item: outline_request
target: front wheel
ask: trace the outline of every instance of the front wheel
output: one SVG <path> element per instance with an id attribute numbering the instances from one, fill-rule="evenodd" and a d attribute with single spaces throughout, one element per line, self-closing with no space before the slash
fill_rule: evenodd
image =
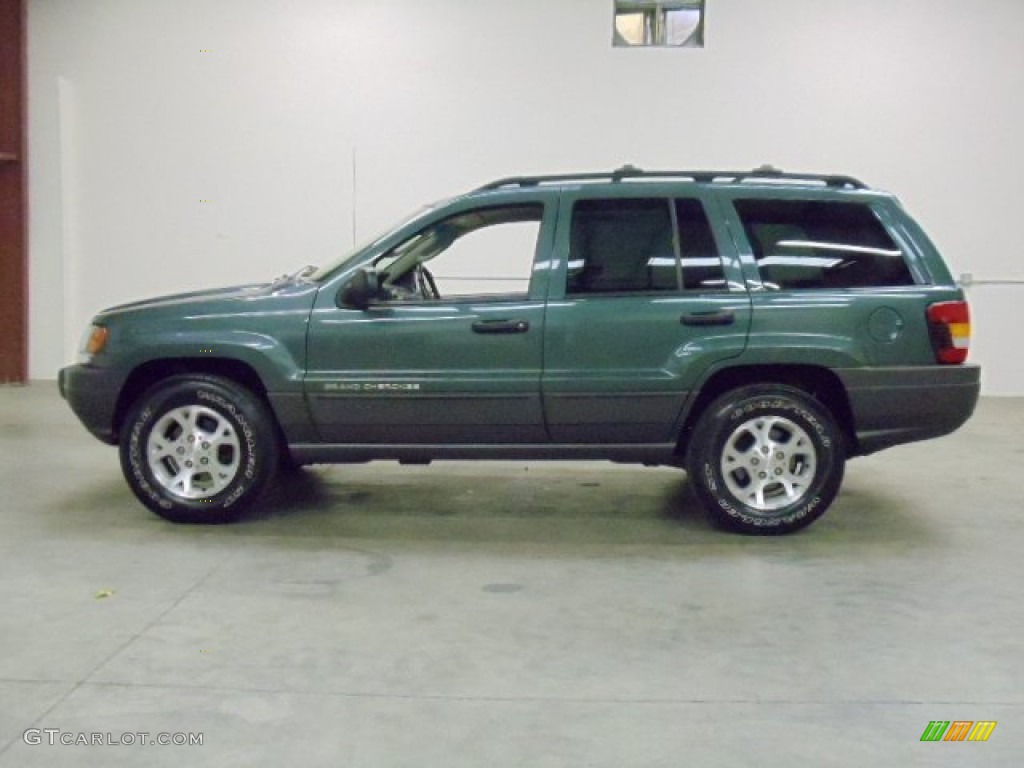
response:
<path id="1" fill-rule="evenodd" d="M 844 470 L 843 436 L 829 410 L 803 390 L 784 385 L 761 384 L 742 387 L 720 396 L 701 415 L 690 439 L 687 468 L 698 495 L 714 523 L 739 532 L 764 535 L 788 533 L 809 525 L 826 511 L 838 493 Z"/>
<path id="2" fill-rule="evenodd" d="M 173 376 L 149 389 L 132 407 L 121 431 L 120 454 L 123 473 L 136 496 L 153 512 L 173 522 L 202 523 L 224 523 L 235 519 L 257 498 L 273 474 L 280 457 L 272 418 L 263 402 L 250 391 L 226 378 L 202 375 Z"/>

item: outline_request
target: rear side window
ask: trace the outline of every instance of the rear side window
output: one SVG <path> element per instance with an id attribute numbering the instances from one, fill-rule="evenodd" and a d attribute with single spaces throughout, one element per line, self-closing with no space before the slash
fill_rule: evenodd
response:
<path id="1" fill-rule="evenodd" d="M 721 262 L 703 206 L 697 199 L 637 198 L 581 200 L 573 208 L 566 293 L 571 295 L 634 292 L 674 292 L 686 289 L 723 289 L 725 285 Z"/>
<path id="2" fill-rule="evenodd" d="M 734 203 L 757 262 L 761 280 L 766 288 L 777 290 L 874 287 L 913 285 L 914 281 L 902 253 L 868 205 L 850 202 L 746 199 Z"/>

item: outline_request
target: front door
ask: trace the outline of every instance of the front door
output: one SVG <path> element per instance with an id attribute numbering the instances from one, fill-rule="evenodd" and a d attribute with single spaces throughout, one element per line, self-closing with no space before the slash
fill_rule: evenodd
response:
<path id="1" fill-rule="evenodd" d="M 547 252 L 553 235 L 558 195 L 541 190 L 534 197 L 496 195 L 488 205 L 457 203 L 413 230 L 396 245 L 366 262 L 381 282 L 381 298 L 364 310 L 337 307 L 336 294 L 344 279 L 327 284 L 318 296 L 309 331 L 306 391 L 310 408 L 324 442 L 339 444 L 533 443 L 546 441 L 540 395 L 546 283 L 546 270 L 533 270 L 538 251 Z"/>
<path id="2" fill-rule="evenodd" d="M 715 199 L 651 194 L 650 186 L 626 186 L 614 197 L 581 191 L 563 193 L 554 253 L 558 265 L 552 270 L 545 340 L 545 371 L 542 384 L 543 400 L 551 440 L 561 443 L 671 443 L 675 438 L 682 406 L 691 390 L 711 365 L 743 351 L 750 322 L 750 302 L 735 258 L 722 258 L 735 253 L 728 232 L 709 223 L 721 217 L 707 215 L 706 207 L 716 205 Z"/>

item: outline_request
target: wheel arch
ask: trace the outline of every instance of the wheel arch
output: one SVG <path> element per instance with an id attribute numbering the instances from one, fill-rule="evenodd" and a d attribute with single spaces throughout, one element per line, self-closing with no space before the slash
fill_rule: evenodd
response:
<path id="1" fill-rule="evenodd" d="M 827 367 L 803 364 L 780 364 L 776 365 L 743 365 L 727 367 L 713 372 L 702 384 L 698 393 L 685 412 L 676 447 L 677 456 L 686 456 L 689 439 L 700 416 L 713 401 L 724 393 L 740 387 L 755 384 L 783 384 L 803 390 L 827 407 L 834 417 L 844 435 L 844 452 L 847 457 L 858 455 L 859 450 L 850 403 L 845 387 L 837 375 Z"/>
<path id="2" fill-rule="evenodd" d="M 228 358 L 198 358 L 181 357 L 177 358 L 159 358 L 142 363 L 132 370 L 121 389 L 115 407 L 113 421 L 113 435 L 115 441 L 119 440 L 121 429 L 128 412 L 141 395 L 156 383 L 171 376 L 185 374 L 203 374 L 219 376 L 230 380 L 248 389 L 264 402 L 273 415 L 273 410 L 264 383 L 255 369 L 246 362 Z"/>

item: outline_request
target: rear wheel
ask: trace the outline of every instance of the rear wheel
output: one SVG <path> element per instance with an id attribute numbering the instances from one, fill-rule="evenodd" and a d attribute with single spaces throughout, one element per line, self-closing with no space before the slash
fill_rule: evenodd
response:
<path id="1" fill-rule="evenodd" d="M 692 482 L 710 518 L 720 526 L 741 532 L 762 535 L 787 533 L 800 529 L 820 517 L 834 501 L 842 480 L 845 462 L 842 433 L 828 409 L 803 390 L 782 384 L 761 384 L 742 387 L 720 396 L 702 414 L 690 439 L 687 466 Z"/>
<path id="2" fill-rule="evenodd" d="M 272 416 L 261 400 L 249 390 L 225 378 L 202 375 L 174 376 L 146 391 L 131 409 L 121 431 L 120 454 L 123 473 L 136 496 L 155 513 L 173 522 L 220 523 L 233 521 L 257 498 L 273 474 L 280 456 Z"/>

